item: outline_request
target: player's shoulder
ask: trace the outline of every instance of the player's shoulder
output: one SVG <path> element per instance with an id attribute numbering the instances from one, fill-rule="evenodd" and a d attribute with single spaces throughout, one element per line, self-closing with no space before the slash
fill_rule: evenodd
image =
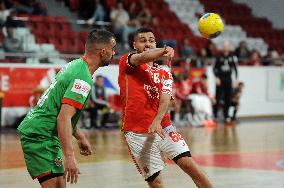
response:
<path id="1" fill-rule="evenodd" d="M 120 59 L 120 63 L 122 61 L 126 61 L 131 53 L 130 52 L 126 52 L 128 53 L 123 54 Z"/>
<path id="2" fill-rule="evenodd" d="M 79 76 L 82 77 L 89 75 L 88 71 L 90 71 L 84 66 L 86 66 L 84 62 L 81 58 L 79 58 L 71 61 L 64 66 L 60 71 L 60 75 L 64 75 L 64 78 L 68 78 L 72 79 L 73 77 L 75 78 Z"/>
<path id="3" fill-rule="evenodd" d="M 75 73 L 85 74 L 89 74 L 89 71 L 87 63 L 81 58 L 77 58 L 79 59 L 76 59 L 70 62 L 72 71 Z"/>

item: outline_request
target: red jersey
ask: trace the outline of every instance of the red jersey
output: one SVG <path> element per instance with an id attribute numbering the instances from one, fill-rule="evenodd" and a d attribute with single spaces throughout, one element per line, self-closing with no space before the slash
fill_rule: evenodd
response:
<path id="1" fill-rule="evenodd" d="M 189 95 L 190 95 L 192 89 L 191 82 L 189 79 L 188 80 L 184 80 L 178 83 L 175 83 L 175 97 L 180 99 L 183 100 L 187 100 Z"/>
<path id="2" fill-rule="evenodd" d="M 148 129 L 155 117 L 157 113 L 159 105 L 159 97 L 161 93 L 166 93 L 172 96 L 172 87 L 173 79 L 171 73 L 167 71 L 160 66 L 155 67 L 144 64 L 134 67 L 128 63 L 128 58 L 130 54 L 126 54 L 121 57 L 119 64 L 119 74 L 118 81 L 120 88 L 120 93 L 122 105 L 122 131 L 131 131 L 139 133 L 147 133 Z M 170 116 L 168 112 L 163 119 L 161 123 L 163 128 L 171 125 Z"/>

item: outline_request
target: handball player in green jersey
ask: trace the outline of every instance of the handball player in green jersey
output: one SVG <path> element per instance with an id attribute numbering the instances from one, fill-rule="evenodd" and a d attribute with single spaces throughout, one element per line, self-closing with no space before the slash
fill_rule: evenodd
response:
<path id="1" fill-rule="evenodd" d="M 76 183 L 80 172 L 74 153 L 72 143 L 72 134 L 77 140 L 81 154 L 87 156 L 92 154 L 92 152 L 90 144 L 84 135 L 76 125 L 81 113 L 85 106 L 90 93 L 91 88 L 93 84 L 92 75 L 99 67 L 106 66 L 110 63 L 115 53 L 116 40 L 113 34 L 105 30 L 95 29 L 89 33 L 85 46 L 85 52 L 82 58 L 76 59 L 66 64 L 56 76 L 55 80 L 49 87 L 41 97 L 37 104 L 27 115 L 18 128 L 27 169 L 33 179 L 37 179 L 43 188 L 62 188 L 66 187 L 66 181 L 72 183 Z"/>

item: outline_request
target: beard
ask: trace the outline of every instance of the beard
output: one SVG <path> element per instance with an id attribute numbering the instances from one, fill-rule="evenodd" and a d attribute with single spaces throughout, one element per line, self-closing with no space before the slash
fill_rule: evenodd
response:
<path id="1" fill-rule="evenodd" d="M 106 59 L 101 61 L 100 67 L 104 67 L 107 66 L 111 63 L 112 59 L 112 58 L 108 60 Z"/>

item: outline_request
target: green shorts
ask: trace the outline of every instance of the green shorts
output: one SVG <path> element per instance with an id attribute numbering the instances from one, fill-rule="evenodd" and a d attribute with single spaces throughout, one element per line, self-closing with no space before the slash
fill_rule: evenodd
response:
<path id="1" fill-rule="evenodd" d="M 64 173 L 64 163 L 63 161 L 64 159 L 60 145 L 58 141 L 50 138 L 45 138 L 35 137 L 31 138 L 24 135 L 20 133 L 20 137 L 22 149 L 23 149 L 26 166 L 29 173 L 33 179 L 39 178 L 52 173 Z"/>

